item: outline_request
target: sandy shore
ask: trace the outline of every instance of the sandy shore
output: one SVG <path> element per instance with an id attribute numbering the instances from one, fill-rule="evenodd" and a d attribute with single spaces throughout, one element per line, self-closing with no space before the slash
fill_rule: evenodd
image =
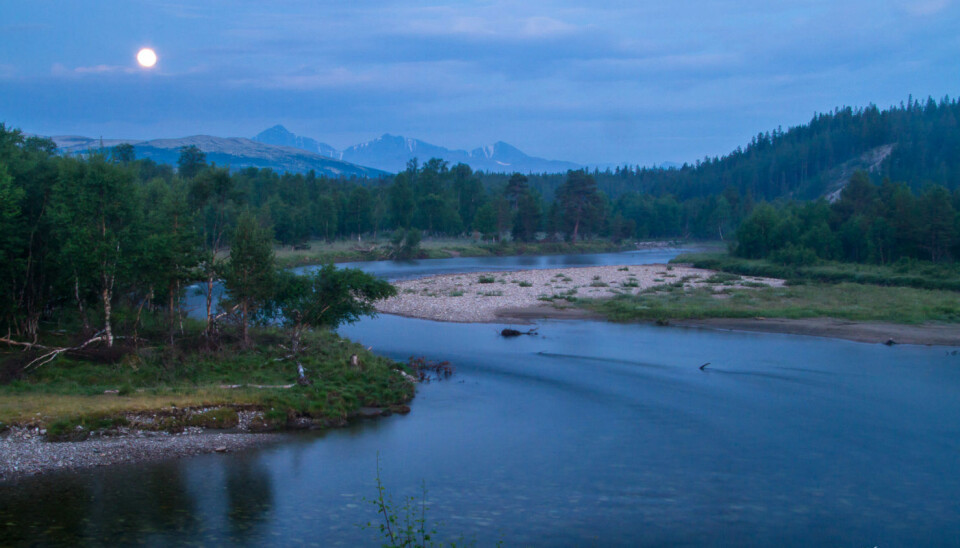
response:
<path id="1" fill-rule="evenodd" d="M 570 308 L 564 297 L 589 298 L 606 298 L 621 294 L 636 294 L 648 288 L 660 285 L 681 284 L 686 288 L 709 287 L 717 290 L 734 287 L 742 287 L 746 284 L 783 285 L 782 279 L 743 277 L 733 285 L 712 284 L 706 283 L 715 271 L 682 266 L 658 264 L 652 265 L 573 267 L 554 269 L 440 275 L 405 281 L 397 282 L 398 295 L 380 303 L 377 308 L 380 312 L 441 321 L 474 323 L 478 322 L 521 321 L 545 317 L 589 317 L 588 313 Z"/>
<path id="2" fill-rule="evenodd" d="M 114 464 L 157 460 L 209 453 L 227 453 L 257 446 L 279 439 L 279 434 L 233 433 L 212 433 L 199 428 L 188 429 L 181 433 L 173 434 L 166 432 L 138 432 L 117 436 L 93 438 L 84 441 L 64 442 L 46 442 L 40 429 L 13 427 L 0 438 L 0 481 L 6 481 L 47 472 L 73 470 Z"/>

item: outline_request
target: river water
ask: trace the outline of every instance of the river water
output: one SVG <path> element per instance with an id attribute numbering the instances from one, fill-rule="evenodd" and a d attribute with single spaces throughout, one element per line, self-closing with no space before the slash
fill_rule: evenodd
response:
<path id="1" fill-rule="evenodd" d="M 496 334 L 501 325 L 449 324 L 383 315 L 342 329 L 342 333 L 400 361 L 413 355 L 452 361 L 457 373 L 451 380 L 422 386 L 409 415 L 362 422 L 322 434 L 289 435 L 279 444 L 251 451 L 53 475 L 0 486 L 0 543 L 194 544 L 378 546 L 378 531 L 357 526 L 374 520 L 378 454 L 383 482 L 396 505 L 427 490 L 427 519 L 443 539 L 512 546 L 816 546 L 958 546 L 960 538 L 960 357 L 947 347 L 886 346 L 810 337 L 580 321 L 542 321 L 538 336 L 503 339 Z M 453 259 L 430 270 L 420 264 L 376 265 L 381 275 L 397 279 L 412 270 L 446 273 L 454 261 L 480 262 L 477 269 L 552 267 L 553 256 L 531 265 L 518 265 L 519 259 Z M 634 264 L 666 260 L 660 251 L 575 259 Z"/>

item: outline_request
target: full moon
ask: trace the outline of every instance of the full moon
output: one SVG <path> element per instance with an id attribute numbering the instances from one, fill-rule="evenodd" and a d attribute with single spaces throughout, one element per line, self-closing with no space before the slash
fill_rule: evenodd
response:
<path id="1" fill-rule="evenodd" d="M 157 60 L 157 56 L 154 50 L 150 48 L 143 48 L 138 52 L 137 56 L 137 60 L 139 64 L 143 67 L 148 68 L 152 67 L 156 64 Z"/>

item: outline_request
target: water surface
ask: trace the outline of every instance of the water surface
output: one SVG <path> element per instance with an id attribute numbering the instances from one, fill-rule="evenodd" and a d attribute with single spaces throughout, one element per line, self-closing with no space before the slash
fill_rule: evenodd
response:
<path id="1" fill-rule="evenodd" d="M 481 545 L 566 546 L 674 546 L 731 545 L 960 546 L 960 357 L 941 347 L 875 345 L 819 338 L 579 321 L 543 321 L 539 337 L 499 338 L 496 325 L 449 324 L 383 315 L 343 329 L 342 333 L 400 361 L 414 354 L 451 361 L 458 371 L 452 381 L 422 386 L 410 413 L 321 434 L 291 435 L 284 442 L 260 450 L 54 475 L 0 487 L 0 544 L 24 542 L 129 544 L 380 545 L 376 533 L 356 526 L 377 518 L 367 499 L 374 499 L 378 453 L 384 482 L 395 501 L 428 490 L 429 517 L 447 540 L 462 536 Z"/>

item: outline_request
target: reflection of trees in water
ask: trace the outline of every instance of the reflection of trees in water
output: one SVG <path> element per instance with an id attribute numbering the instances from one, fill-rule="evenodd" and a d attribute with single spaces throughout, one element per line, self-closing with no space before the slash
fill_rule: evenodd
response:
<path id="1" fill-rule="evenodd" d="M 266 521 L 270 514 L 273 504 L 271 478 L 265 466 L 259 459 L 240 457 L 231 459 L 225 467 L 225 488 L 227 499 L 227 512 L 233 540 L 247 539 L 254 535 L 257 525 Z"/>
<path id="2" fill-rule="evenodd" d="M 119 474 L 104 474 L 102 491 L 99 498 L 97 522 L 102 529 L 98 537 L 112 542 L 127 543 L 139 540 L 145 535 L 167 532 L 177 535 L 191 532 L 199 526 L 195 511 L 196 503 L 187 488 L 185 468 L 175 463 L 164 464 L 126 470 Z"/>
<path id="3" fill-rule="evenodd" d="M 173 544 L 192 541 L 213 541 L 228 538 L 235 541 L 249 540 L 257 533 L 258 525 L 268 521 L 273 504 L 270 474 L 258 459 L 239 456 L 222 460 L 222 474 L 208 473 L 201 489 L 191 489 L 189 478 L 191 468 L 180 462 L 104 470 L 91 473 L 66 474 L 30 479 L 0 489 L 0 546 L 33 545 L 135 544 L 140 543 Z"/>
<path id="4" fill-rule="evenodd" d="M 67 477 L 28 480 L 13 486 L 4 486 L 0 493 L 0 546 L 45 544 L 74 545 L 83 540 L 89 520 L 87 514 L 91 498 L 91 492 L 86 482 Z"/>
<path id="5" fill-rule="evenodd" d="M 112 544 L 127 544 L 143 540 L 145 535 L 169 533 L 176 536 L 196 530 L 197 526 L 193 500 L 187 491 L 182 469 L 175 465 L 161 465 L 97 473 L 93 477 L 67 474 L 26 480 L 10 489 L 5 489 L 0 498 L 0 545 L 28 545 L 45 544 L 70 545 L 95 543 Z"/>

